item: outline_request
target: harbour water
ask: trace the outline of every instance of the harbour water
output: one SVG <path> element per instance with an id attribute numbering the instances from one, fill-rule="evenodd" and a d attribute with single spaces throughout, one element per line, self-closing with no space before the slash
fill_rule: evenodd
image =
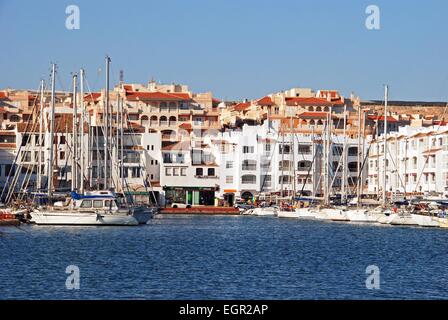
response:
<path id="1" fill-rule="evenodd" d="M 158 216 L 147 225 L 139 227 L 49 227 L 29 226 L 0 228 L 0 299 L 446 299 L 448 295 L 448 230 L 308 221 L 238 216 Z M 80 290 L 67 290 L 65 269 L 70 264 L 80 268 Z M 379 267 L 380 289 L 366 289 L 366 269 L 370 264 Z"/>

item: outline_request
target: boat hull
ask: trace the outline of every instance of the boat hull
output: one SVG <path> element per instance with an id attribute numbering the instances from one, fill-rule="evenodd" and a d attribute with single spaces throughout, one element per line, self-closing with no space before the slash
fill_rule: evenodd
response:
<path id="1" fill-rule="evenodd" d="M 146 208 L 142 207 L 144 208 L 137 208 L 133 210 L 132 215 L 136 220 L 137 220 L 138 224 L 147 224 L 148 221 L 152 219 L 154 215 L 154 211 L 150 208 Z"/>
<path id="2" fill-rule="evenodd" d="M 280 218 L 292 218 L 297 219 L 299 217 L 297 213 L 294 211 L 279 211 L 277 215 Z"/>
<path id="3" fill-rule="evenodd" d="M 296 211 L 297 218 L 302 219 L 316 219 L 316 214 L 312 209 L 306 208 L 298 208 L 294 211 Z"/>
<path id="4" fill-rule="evenodd" d="M 439 227 L 439 223 L 438 218 L 430 216 L 417 214 L 412 214 L 412 217 L 415 222 L 416 223 L 420 226 L 425 227 Z"/>
<path id="5" fill-rule="evenodd" d="M 350 222 L 365 223 L 377 223 L 378 221 L 379 215 L 375 213 L 372 213 L 366 210 L 348 210 L 346 213 L 347 216 L 350 221 Z"/>
<path id="6" fill-rule="evenodd" d="M 337 221 L 350 221 L 347 215 L 344 211 L 337 209 L 324 209 L 321 211 L 325 212 L 326 216 L 326 220 Z"/>
<path id="7" fill-rule="evenodd" d="M 31 214 L 31 222 L 32 222 L 38 225 L 87 225 L 100 226 L 104 225 L 115 226 L 134 226 L 139 224 L 137 220 L 132 215 L 108 214 L 87 213 L 73 212 L 38 211 L 33 211 Z"/>

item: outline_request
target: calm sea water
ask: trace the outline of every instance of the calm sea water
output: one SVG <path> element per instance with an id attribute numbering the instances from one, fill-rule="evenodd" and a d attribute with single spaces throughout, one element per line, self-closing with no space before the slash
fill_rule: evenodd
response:
<path id="1" fill-rule="evenodd" d="M 0 228 L 0 299 L 444 299 L 448 298 L 448 230 L 360 225 L 254 217 L 180 216 L 160 216 L 143 227 L 49 227 L 27 226 L 18 228 Z M 80 290 L 67 290 L 65 284 L 67 275 L 65 271 L 68 265 L 77 265 L 80 270 Z M 366 290 L 366 267 L 370 265 L 377 265 L 380 271 L 380 290 Z"/>

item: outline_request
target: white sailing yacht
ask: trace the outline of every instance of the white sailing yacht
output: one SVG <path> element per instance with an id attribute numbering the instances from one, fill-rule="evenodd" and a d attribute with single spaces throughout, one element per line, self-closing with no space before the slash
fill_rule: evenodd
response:
<path id="1" fill-rule="evenodd" d="M 84 157 L 82 147 L 81 149 L 81 189 L 81 195 L 72 190 L 71 196 L 64 201 L 60 201 L 44 207 L 38 207 L 30 212 L 31 217 L 31 221 L 39 225 L 120 225 L 124 226 L 139 225 L 138 221 L 133 215 L 133 211 L 129 208 L 121 208 L 116 197 L 111 191 L 105 190 L 84 193 L 83 169 Z M 48 172 L 48 200 L 51 202 L 53 198 L 53 170 L 55 115 L 55 83 L 56 65 L 53 63 L 51 77 L 51 103 L 50 126 L 50 149 L 47 174 Z M 78 147 L 76 143 L 78 131 L 77 133 L 78 116 L 76 107 L 77 85 L 77 78 L 75 74 L 73 77 L 73 140 L 72 165 L 72 189 L 78 188 L 78 164 L 74 154 Z M 106 85 L 106 113 L 107 115 L 108 103 L 109 77 L 109 66 L 110 58 L 106 57 L 107 72 Z M 84 122 L 83 93 L 81 88 L 81 118 Z M 109 118 L 106 116 L 105 125 L 105 130 L 107 133 L 108 122 Z M 81 123 L 82 137 L 84 136 L 83 127 L 84 123 Z M 105 169 L 106 180 L 108 167 L 106 162 Z M 107 152 L 107 138 L 106 140 L 105 155 Z M 83 76 L 83 70 L 81 70 L 81 79 Z M 105 184 L 107 188 L 107 181 Z"/>

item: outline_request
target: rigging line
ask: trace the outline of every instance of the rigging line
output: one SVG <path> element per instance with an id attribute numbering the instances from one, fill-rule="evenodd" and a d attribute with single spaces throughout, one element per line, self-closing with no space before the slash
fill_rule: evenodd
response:
<path id="1" fill-rule="evenodd" d="M 3 199 L 3 196 L 6 189 L 9 185 L 11 177 L 19 156 L 21 154 L 22 144 L 21 144 L 17 153 L 14 160 L 13 164 L 12 164 L 10 169 L 4 186 L 0 195 L 0 199 Z M 38 94 L 35 98 L 33 105 L 32 113 L 33 113 L 35 108 L 36 108 L 36 105 Z M 27 132 L 31 121 L 29 120 L 28 120 L 25 127 L 24 132 Z M 9 194 L 13 188 L 9 188 L 7 196 L 9 196 Z M 15 176 L 16 172 L 14 171 L 14 174 L 13 181 Z M 28 135 L 28 139 L 30 138 Z"/>

